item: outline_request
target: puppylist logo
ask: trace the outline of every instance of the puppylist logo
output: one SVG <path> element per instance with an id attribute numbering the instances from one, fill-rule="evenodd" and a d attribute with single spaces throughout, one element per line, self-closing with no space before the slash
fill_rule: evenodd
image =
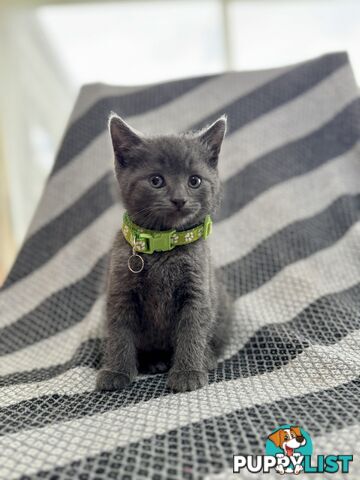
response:
<path id="1" fill-rule="evenodd" d="M 249 455 L 245 456 L 241 455 L 234 455 L 233 460 L 233 473 L 239 473 L 243 468 L 252 473 L 268 473 L 273 470 L 281 474 L 293 474 L 297 475 L 301 473 L 326 473 L 331 474 L 339 472 L 345 473 L 349 472 L 350 464 L 353 460 L 353 455 L 318 455 L 315 459 L 311 457 L 313 450 L 312 440 L 307 432 L 298 426 L 288 424 L 280 426 L 276 429 L 267 437 L 265 449 L 265 455 Z"/>

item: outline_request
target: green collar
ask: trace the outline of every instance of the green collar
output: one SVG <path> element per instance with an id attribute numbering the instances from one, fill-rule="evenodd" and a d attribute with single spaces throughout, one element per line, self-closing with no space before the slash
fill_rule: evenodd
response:
<path id="1" fill-rule="evenodd" d="M 125 238 L 135 251 L 144 253 L 151 254 L 155 251 L 160 252 L 169 251 L 178 246 L 188 244 L 196 241 L 201 238 L 205 239 L 210 235 L 212 228 L 212 221 L 209 214 L 206 216 L 203 223 L 191 229 L 183 231 L 170 230 L 162 231 L 149 230 L 140 227 L 132 222 L 127 212 L 125 212 L 123 219 L 122 231 Z"/>

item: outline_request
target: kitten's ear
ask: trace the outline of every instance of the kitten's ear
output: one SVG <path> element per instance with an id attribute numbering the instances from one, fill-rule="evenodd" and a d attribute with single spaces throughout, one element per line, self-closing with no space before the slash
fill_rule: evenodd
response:
<path id="1" fill-rule="evenodd" d="M 127 124 L 121 117 L 112 112 L 109 118 L 108 124 L 113 147 L 114 152 L 115 156 L 118 161 L 122 166 L 126 166 L 127 164 L 126 160 L 127 154 L 131 149 L 133 147 L 140 144 L 142 141 L 142 135 L 134 129 Z"/>
<path id="2" fill-rule="evenodd" d="M 227 119 L 226 115 L 223 115 L 207 128 L 203 130 L 199 133 L 199 137 L 200 141 L 208 146 L 210 150 L 211 154 L 210 162 L 212 166 L 216 167 L 222 143 L 226 133 L 227 123 Z"/>

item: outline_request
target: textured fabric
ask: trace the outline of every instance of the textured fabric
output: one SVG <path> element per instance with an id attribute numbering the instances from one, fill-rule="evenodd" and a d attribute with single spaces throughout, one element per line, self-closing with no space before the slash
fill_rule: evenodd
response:
<path id="1" fill-rule="evenodd" d="M 281 423 L 297 423 L 311 435 L 316 454 L 355 454 L 348 478 L 359 478 L 360 388 L 360 208 L 359 155 L 360 107 L 356 86 L 346 54 L 339 53 L 284 68 L 258 72 L 230 73 L 134 88 L 88 85 L 81 90 L 55 163 L 24 244 L 0 294 L 0 478 L 91 479 L 119 478 L 186 479 L 231 477 L 233 454 L 264 454 L 266 436 Z M 166 375 L 142 376 L 122 392 L 102 393 L 94 391 L 96 371 L 100 365 L 104 298 L 103 283 L 110 245 L 121 223 L 124 208 L 117 202 L 110 141 L 106 130 L 108 113 L 112 110 L 125 117 L 134 127 L 146 133 L 174 132 L 203 126 L 227 112 L 229 127 L 219 167 L 224 187 L 224 201 L 209 238 L 217 268 L 222 269 L 228 288 L 235 300 L 236 323 L 229 348 L 217 369 L 210 373 L 208 386 L 195 392 L 175 394 L 166 389 Z M 256 478 L 260 476 L 242 473 L 236 477 Z M 271 473 L 263 478 L 277 478 Z"/>

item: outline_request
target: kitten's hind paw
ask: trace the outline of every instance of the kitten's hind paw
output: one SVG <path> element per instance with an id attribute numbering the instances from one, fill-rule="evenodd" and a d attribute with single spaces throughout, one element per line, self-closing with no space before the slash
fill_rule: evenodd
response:
<path id="1" fill-rule="evenodd" d="M 96 390 L 101 391 L 109 391 L 120 390 L 124 388 L 130 384 L 130 376 L 124 373 L 111 371 L 112 370 L 103 369 L 98 372 L 96 383 Z"/>
<path id="2" fill-rule="evenodd" d="M 182 392 L 195 390 L 200 388 L 207 384 L 208 377 L 206 372 L 200 371 L 191 370 L 189 371 L 170 371 L 167 381 L 167 386 L 171 389 L 178 392 Z"/>

